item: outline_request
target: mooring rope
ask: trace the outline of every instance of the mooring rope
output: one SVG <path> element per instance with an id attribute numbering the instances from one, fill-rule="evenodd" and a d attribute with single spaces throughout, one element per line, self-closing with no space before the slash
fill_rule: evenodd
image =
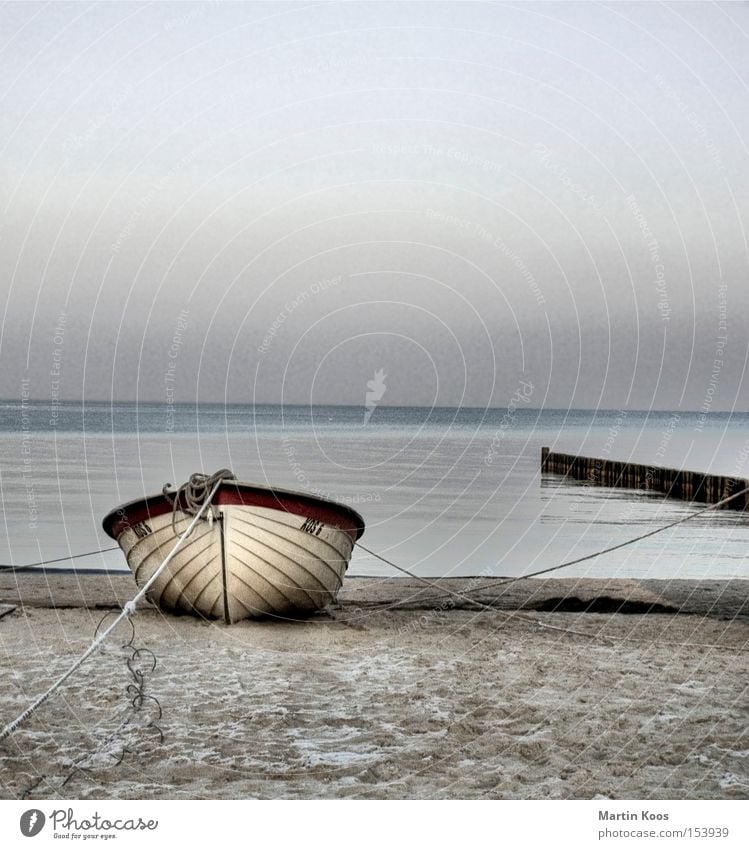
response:
<path id="1" fill-rule="evenodd" d="M 14 720 L 6 725 L 0 732 L 0 742 L 6 739 L 65 683 L 89 657 L 93 655 L 122 621 L 135 613 L 137 604 L 145 595 L 171 561 L 210 505 L 224 477 L 218 477 L 196 512 L 187 528 L 181 535 L 165 559 L 151 577 L 134 597 L 124 605 L 122 611 L 108 628 L 95 638 L 87 650 L 42 694 Z"/>
<path id="2" fill-rule="evenodd" d="M 370 555 L 412 578 L 439 591 L 439 595 L 418 599 L 423 603 L 436 601 L 449 595 L 474 605 L 482 609 L 502 614 L 508 619 L 518 619 L 545 629 L 557 631 L 596 640 L 604 639 L 611 642 L 611 638 L 546 623 L 517 612 L 499 610 L 493 605 L 440 585 L 422 577 L 376 553 L 357 542 L 357 546 Z M 731 501 L 749 491 L 748 487 L 717 502 L 661 527 L 618 544 L 571 561 L 519 576 L 503 579 L 496 579 L 492 582 L 473 588 L 471 592 L 492 588 L 555 571 L 591 559 L 632 544 L 681 524 Z M 702 648 L 721 649 L 726 647 L 718 645 L 701 645 Z M 629 637 L 627 641 L 642 642 Z M 397 606 L 392 604 L 391 609 Z"/>
<path id="3" fill-rule="evenodd" d="M 134 682 L 128 684 L 125 691 L 131 702 L 121 716 L 120 722 L 100 743 L 95 750 L 83 754 L 74 761 L 58 789 L 64 787 L 77 775 L 87 776 L 88 771 L 93 769 L 97 758 L 114 743 L 129 723 L 133 722 L 135 717 L 141 713 L 144 703 L 154 704 L 156 709 L 156 718 L 149 718 L 143 729 L 155 728 L 160 743 L 164 743 L 164 733 L 158 724 L 163 714 L 161 704 L 155 696 L 145 693 L 146 674 L 154 671 L 157 664 L 156 655 L 149 648 L 135 646 L 136 631 L 133 619 L 127 619 L 132 631 L 129 640 L 122 645 L 122 650 L 130 650 L 130 656 L 126 658 L 126 667 Z M 117 746 L 117 755 L 110 751 L 105 754 L 116 762 L 112 766 L 119 766 L 132 750 L 124 741 Z M 111 614 L 107 613 L 103 616 L 98 625 L 94 636 L 97 635 L 104 622 Z M 145 655 L 148 659 L 145 673 L 140 661 Z"/>
<path id="4" fill-rule="evenodd" d="M 687 522 L 709 511 L 714 510 L 749 492 L 749 486 L 715 503 L 695 511 L 684 517 L 620 543 L 560 564 L 518 576 L 506 578 L 498 578 L 489 583 L 472 588 L 472 592 L 480 591 L 510 584 L 515 582 L 560 570 L 601 556 L 623 548 Z M 469 602 L 481 606 L 482 602 L 429 581 L 423 578 L 364 547 L 361 543 L 357 542 L 357 546 L 380 561 L 398 570 L 411 577 L 439 590 L 441 595 L 419 599 L 423 602 L 431 602 L 448 595 L 456 595 Z"/>
<path id="5" fill-rule="evenodd" d="M 173 507 L 172 526 L 176 534 L 176 515 L 180 511 L 193 516 L 202 503 L 206 495 L 217 480 L 232 480 L 237 479 L 230 469 L 222 469 L 212 474 L 194 473 L 185 484 L 181 485 L 177 490 L 170 492 L 171 483 L 165 484 L 162 491 Z M 119 550 L 119 545 L 81 553 L 22 565 L 0 564 L 0 571 L 20 571 L 37 568 L 56 563 L 74 560 L 103 553 Z"/>
<path id="6" fill-rule="evenodd" d="M 490 604 L 470 597 L 458 591 L 443 587 L 408 570 L 379 555 L 357 542 L 356 544 L 364 551 L 410 577 L 440 591 L 440 596 L 419 600 L 423 601 L 432 601 L 450 594 L 462 601 L 467 602 L 485 610 L 498 613 L 508 619 L 513 619 L 523 621 L 539 627 L 571 634 L 588 638 L 595 638 L 595 636 L 585 632 L 541 622 L 526 615 L 513 611 L 501 610 Z M 397 605 L 391 605 L 391 610 Z"/>
<path id="7" fill-rule="evenodd" d="M 113 546 L 101 549 L 53 559 L 40 561 L 35 563 L 20 565 L 4 564 L 0 564 L 0 572 L 5 571 L 21 571 L 35 568 L 51 564 L 65 561 L 74 560 L 103 553 L 119 550 L 119 546 Z"/>

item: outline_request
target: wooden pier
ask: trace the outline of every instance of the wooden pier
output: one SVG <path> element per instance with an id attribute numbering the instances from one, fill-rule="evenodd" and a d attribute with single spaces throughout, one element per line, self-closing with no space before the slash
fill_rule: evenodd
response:
<path id="1" fill-rule="evenodd" d="M 552 452 L 548 447 L 542 447 L 541 472 L 566 476 L 596 486 L 636 489 L 641 491 L 661 493 L 671 498 L 708 504 L 714 504 L 749 487 L 749 480 L 745 479 L 617 461 Z M 719 508 L 745 511 L 749 510 L 749 493 L 745 493 Z"/>

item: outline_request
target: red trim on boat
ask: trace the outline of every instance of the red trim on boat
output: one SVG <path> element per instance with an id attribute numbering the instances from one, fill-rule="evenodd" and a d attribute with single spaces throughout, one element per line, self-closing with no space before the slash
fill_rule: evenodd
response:
<path id="1" fill-rule="evenodd" d="M 324 524 L 339 528 L 348 534 L 354 543 L 362 535 L 365 526 L 362 517 L 354 510 L 346 505 L 312 496 L 305 493 L 266 488 L 232 481 L 222 482 L 214 498 L 214 505 L 235 505 L 258 506 L 281 511 L 320 521 Z M 127 528 L 157 516 L 172 512 L 172 503 L 162 494 L 126 503 L 110 512 L 103 520 L 103 529 L 114 540 Z"/>

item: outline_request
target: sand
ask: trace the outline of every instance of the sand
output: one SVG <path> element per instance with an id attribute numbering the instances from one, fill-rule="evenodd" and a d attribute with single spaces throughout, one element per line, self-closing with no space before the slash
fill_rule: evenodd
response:
<path id="1" fill-rule="evenodd" d="M 164 614 L 146 607 L 137 613 L 135 645 L 152 650 L 158 662 L 153 672 L 147 651 L 140 656 L 147 697 L 135 711 L 127 699 L 129 626 L 0 748 L 0 793 L 4 799 L 225 798 L 553 798 L 732 799 L 749 797 L 747 582 L 527 581 L 504 586 L 497 582 L 480 594 L 502 610 L 475 609 L 454 595 L 441 595 L 412 581 L 348 579 L 338 607 L 301 622 L 245 622 L 231 626 Z M 3 679 L 2 722 L 12 719 L 88 646 L 100 617 L 135 593 L 130 577 L 7 575 L 0 575 L 0 661 Z M 441 582 L 453 592 L 476 591 L 478 580 Z"/>

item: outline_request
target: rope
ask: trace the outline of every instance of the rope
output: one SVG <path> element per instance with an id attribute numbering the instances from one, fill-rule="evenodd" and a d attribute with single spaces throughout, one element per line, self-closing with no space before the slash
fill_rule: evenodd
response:
<path id="1" fill-rule="evenodd" d="M 82 558 L 112 551 L 119 550 L 119 545 L 69 556 L 57 558 L 19 566 L 10 564 L 0 564 L 0 571 L 19 571 L 38 567 L 60 562 Z"/>
<path id="2" fill-rule="evenodd" d="M 422 602 L 432 602 L 449 595 L 487 610 L 500 613 L 509 619 L 518 619 L 535 625 L 542 628 L 572 634 L 590 639 L 611 639 L 597 635 L 549 624 L 515 612 L 499 611 L 491 605 L 423 578 L 367 548 L 357 541 L 357 546 L 370 555 L 421 583 L 439 590 L 440 595 L 421 599 Z M 748 487 L 717 502 L 659 528 L 618 544 L 571 561 L 523 575 L 505 579 L 496 579 L 492 582 L 474 588 L 473 592 L 478 590 L 492 588 L 548 573 L 580 563 L 632 544 L 681 524 L 707 512 L 716 509 L 749 491 Z M 709 648 L 724 648 L 719 646 L 709 646 Z"/>
<path id="3" fill-rule="evenodd" d="M 614 642 L 613 638 L 605 635 L 591 633 L 553 625 L 516 612 L 504 611 L 498 609 L 492 605 L 470 597 L 462 593 L 450 590 L 421 577 L 375 553 L 357 542 L 359 547 L 376 558 L 402 572 L 412 578 L 440 590 L 440 596 L 419 599 L 422 603 L 436 600 L 448 594 L 454 595 L 462 600 L 486 610 L 490 610 L 503 615 L 508 619 L 517 619 L 535 625 L 540 628 L 576 635 L 595 640 L 602 640 L 610 643 Z M 719 650 L 729 650 L 733 652 L 744 652 L 748 649 L 733 647 L 728 647 L 717 644 L 702 644 L 661 641 L 661 645 L 673 645 L 682 648 L 686 647 L 691 648 L 696 647 Z M 640 640 L 636 638 L 627 636 L 618 639 L 624 641 L 650 645 L 650 641 Z M 523 579 L 519 577 L 499 582 L 500 584 Z M 484 584 L 484 588 L 497 584 Z M 397 604 L 392 604 L 389 609 L 394 609 Z M 372 607 L 381 606 L 373 602 Z"/>
<path id="4" fill-rule="evenodd" d="M 177 515 L 180 511 L 189 515 L 195 515 L 204 503 L 208 493 L 215 484 L 225 480 L 235 480 L 236 476 L 228 469 L 222 469 L 210 475 L 199 473 L 192 474 L 186 483 L 180 486 L 176 491 L 170 492 L 171 483 L 165 484 L 161 492 L 173 506 L 172 518 L 172 528 L 175 534 L 177 533 L 176 525 Z"/>
<path id="5" fill-rule="evenodd" d="M 618 544 L 600 550 L 573 560 L 522 575 L 503 579 L 495 579 L 491 582 L 475 587 L 472 591 L 474 592 L 510 584 L 522 580 L 546 574 L 584 562 L 625 547 L 689 521 L 709 511 L 716 509 L 733 500 L 749 492 L 749 486 L 715 503 L 700 509 L 682 518 Z M 440 590 L 440 595 L 424 599 L 420 601 L 433 601 L 447 594 L 457 595 L 466 600 L 478 605 L 482 603 L 431 582 L 426 581 L 418 576 L 369 550 L 357 542 L 356 544 L 366 552 L 385 563 L 415 579 L 420 580 Z"/>
<path id="6" fill-rule="evenodd" d="M 193 516 L 202 504 L 208 492 L 217 480 L 229 480 L 236 479 L 234 474 L 229 469 L 223 469 L 211 475 L 196 473 L 192 475 L 188 481 L 173 492 L 168 491 L 172 484 L 166 483 L 162 491 L 173 507 L 172 527 L 176 534 L 176 513 L 180 510 Z M 119 550 L 119 545 L 63 557 L 56 558 L 23 565 L 0 564 L 0 571 L 20 571 L 109 552 Z"/>
<path id="7" fill-rule="evenodd" d="M 142 710 L 146 699 L 149 705 L 154 704 L 157 712 L 156 719 L 149 718 L 144 729 L 155 728 L 160 743 L 164 743 L 164 733 L 158 724 L 163 714 L 159 699 L 145 692 L 146 674 L 155 671 L 157 660 L 155 655 L 149 648 L 135 646 L 136 632 L 135 625 L 132 619 L 127 619 L 132 629 L 129 641 L 123 644 L 122 649 L 130 651 L 130 655 L 126 660 L 127 669 L 134 682 L 127 685 L 125 692 L 130 700 L 130 705 L 124 712 L 118 725 L 106 736 L 95 750 L 84 754 L 77 758 L 57 789 L 64 787 L 77 775 L 88 777 L 87 773 L 94 768 L 98 757 L 103 753 L 115 761 L 114 766 L 120 766 L 126 755 L 133 751 L 124 741 L 115 748 L 120 751 L 104 751 L 117 741 L 118 737 Z M 94 637 L 98 634 L 104 622 L 111 614 L 107 613 L 103 616 L 98 625 Z M 145 655 L 148 659 L 147 665 L 144 671 L 140 662 Z"/>
<path id="8" fill-rule="evenodd" d="M 356 545 L 369 554 L 416 580 L 441 591 L 441 596 L 448 594 L 461 600 L 475 605 L 483 609 L 498 613 L 508 619 L 518 619 L 542 628 L 564 632 L 588 638 L 594 638 L 594 635 L 579 631 L 549 624 L 519 613 L 499 610 L 490 604 L 477 600 L 457 591 L 439 585 L 427 579 L 423 578 L 375 553 L 357 542 Z"/>
<path id="9" fill-rule="evenodd" d="M 124 619 L 134 615 L 137 603 L 142 599 L 171 561 L 211 503 L 224 477 L 218 477 L 188 526 L 159 567 L 132 600 L 126 603 L 121 612 L 110 626 L 95 638 L 87 650 L 72 664 L 70 668 L 14 720 L 6 725 L 0 732 L 0 742 L 4 741 L 65 683 L 87 659 L 97 652 L 106 639 Z"/>

